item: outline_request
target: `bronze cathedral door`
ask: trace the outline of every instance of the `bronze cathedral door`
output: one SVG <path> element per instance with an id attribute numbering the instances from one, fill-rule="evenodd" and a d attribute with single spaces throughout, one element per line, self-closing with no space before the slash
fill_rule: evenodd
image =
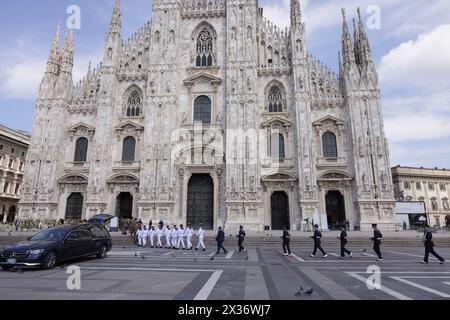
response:
<path id="1" fill-rule="evenodd" d="M 197 229 L 202 222 L 205 230 L 214 230 L 214 185 L 212 179 L 209 174 L 193 174 L 190 180 L 188 188 L 187 211 L 187 223 L 190 223 L 194 229 Z"/>

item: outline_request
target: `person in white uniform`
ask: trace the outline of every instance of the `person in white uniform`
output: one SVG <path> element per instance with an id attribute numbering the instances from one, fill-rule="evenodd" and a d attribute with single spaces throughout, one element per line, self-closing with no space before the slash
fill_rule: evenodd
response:
<path id="1" fill-rule="evenodd" d="M 172 248 L 174 249 L 178 249 L 178 229 L 176 225 L 174 225 L 174 227 L 172 231 Z"/>
<path id="2" fill-rule="evenodd" d="M 137 232 L 138 242 L 138 246 L 142 246 L 143 244 L 142 235 L 143 237 L 143 231 L 141 227 L 139 227 Z"/>
<path id="3" fill-rule="evenodd" d="M 157 248 L 162 248 L 162 244 L 161 239 L 163 235 L 162 225 L 161 227 L 160 225 L 157 231 Z"/>
<path id="4" fill-rule="evenodd" d="M 144 225 L 142 232 L 142 247 L 146 247 L 147 243 L 147 239 L 149 234 L 146 226 Z"/>
<path id="5" fill-rule="evenodd" d="M 154 248 L 154 239 L 156 232 L 155 228 L 156 227 L 152 226 L 149 232 L 149 233 L 151 248 Z"/>
<path id="6" fill-rule="evenodd" d="M 166 245 L 165 247 L 166 249 L 170 249 L 172 247 L 171 242 L 171 230 L 169 225 L 167 225 L 165 232 Z"/>
<path id="7" fill-rule="evenodd" d="M 197 235 L 198 239 L 199 239 L 197 248 L 195 249 L 198 250 L 201 248 L 199 247 L 203 247 L 203 251 L 206 251 L 206 246 L 205 248 L 204 242 L 205 230 L 203 228 L 203 224 L 200 224 L 200 227 L 196 235 Z"/>
<path id="8" fill-rule="evenodd" d="M 184 251 L 185 250 L 186 250 L 184 239 L 185 235 L 185 230 L 183 225 L 181 224 L 179 229 L 178 230 L 178 239 L 177 248 L 181 248 L 182 245 Z"/>
<path id="9" fill-rule="evenodd" d="M 189 223 L 187 230 L 186 229 L 187 243 L 187 250 L 192 250 L 193 248 L 192 242 L 193 230 L 192 226 Z"/>

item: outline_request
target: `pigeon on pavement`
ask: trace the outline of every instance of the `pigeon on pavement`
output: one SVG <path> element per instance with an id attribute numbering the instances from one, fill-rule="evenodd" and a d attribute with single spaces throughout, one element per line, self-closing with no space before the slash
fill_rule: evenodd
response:
<path id="1" fill-rule="evenodd" d="M 314 289 L 311 288 L 311 289 L 304 291 L 303 287 L 301 286 L 300 285 L 300 289 L 295 295 L 295 296 L 310 295 L 314 292 Z"/>

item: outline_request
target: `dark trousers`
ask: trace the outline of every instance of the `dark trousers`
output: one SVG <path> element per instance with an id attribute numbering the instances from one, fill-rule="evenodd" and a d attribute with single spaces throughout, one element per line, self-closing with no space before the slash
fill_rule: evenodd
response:
<path id="1" fill-rule="evenodd" d="M 242 252 L 244 250 L 244 246 L 243 245 L 244 239 L 240 239 L 238 240 L 239 252 Z"/>
<path id="2" fill-rule="evenodd" d="M 424 262 L 427 262 L 428 264 L 429 255 L 431 254 L 436 257 L 440 262 L 445 261 L 445 259 L 440 256 L 434 249 L 434 247 L 427 247 L 429 246 L 425 247 L 425 253 Z"/>
<path id="3" fill-rule="evenodd" d="M 321 243 L 315 243 L 314 248 L 313 255 L 315 256 L 317 252 L 317 250 L 320 250 L 324 256 L 325 254 L 326 256 L 326 253 L 321 246 Z"/>
<path id="4" fill-rule="evenodd" d="M 292 254 L 291 253 L 290 246 L 290 242 L 283 242 L 283 249 L 284 253 Z"/>
<path id="5" fill-rule="evenodd" d="M 377 255 L 379 259 L 382 259 L 383 258 L 382 255 L 380 247 L 380 243 L 376 242 L 375 243 L 373 249 Z"/>
<path id="6" fill-rule="evenodd" d="M 223 242 L 217 242 L 218 249 L 217 250 L 217 254 L 219 254 L 221 249 L 225 252 L 223 253 L 227 253 L 227 251 L 223 246 Z"/>
<path id="7" fill-rule="evenodd" d="M 341 257 L 345 257 L 345 254 L 350 255 L 351 255 L 352 252 L 345 247 L 346 245 L 345 243 L 341 243 Z"/>

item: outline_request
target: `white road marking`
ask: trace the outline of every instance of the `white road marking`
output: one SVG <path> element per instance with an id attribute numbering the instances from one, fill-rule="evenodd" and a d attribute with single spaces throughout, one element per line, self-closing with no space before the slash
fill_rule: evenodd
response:
<path id="1" fill-rule="evenodd" d="M 225 259 L 231 259 L 234 253 L 234 251 L 230 251 L 226 256 Z"/>
<path id="2" fill-rule="evenodd" d="M 443 284 L 448 285 L 450 286 L 450 282 L 443 282 Z"/>
<path id="3" fill-rule="evenodd" d="M 413 300 L 413 299 L 402 294 L 386 287 L 382 285 L 380 289 L 382 291 L 400 300 Z M 363 283 L 367 284 L 367 280 L 366 278 L 359 275 L 355 272 L 346 272 L 348 275 L 358 280 L 363 282 Z M 364 272 L 359 272 L 362 273 Z"/>
<path id="4" fill-rule="evenodd" d="M 330 255 L 336 257 L 340 257 L 340 255 L 336 253 L 327 253 Z"/>
<path id="5" fill-rule="evenodd" d="M 301 262 L 305 262 L 305 260 L 301 258 L 297 255 L 293 253 L 291 253 L 291 256 L 297 260 Z"/>
<path id="6" fill-rule="evenodd" d="M 366 253 L 361 253 L 361 255 L 368 256 L 368 257 L 379 258 L 377 256 L 372 254 Z"/>
<path id="7" fill-rule="evenodd" d="M 416 257 L 423 258 L 423 255 L 412 254 L 408 253 L 401 252 L 397 251 L 389 250 L 386 252 L 389 252 L 399 254 L 410 256 Z"/>
<path id="8" fill-rule="evenodd" d="M 214 252 L 209 255 L 208 256 L 208 257 L 212 257 L 216 255 L 216 253 Z"/>
<path id="9" fill-rule="evenodd" d="M 207 300 L 212 291 L 216 285 L 223 272 L 222 270 L 218 271 L 215 271 L 208 281 L 206 283 L 194 298 L 193 300 L 196 301 L 203 301 Z"/>
<path id="10" fill-rule="evenodd" d="M 438 272 L 432 272 L 412 271 L 389 271 L 387 272 L 383 271 L 383 274 L 389 273 L 394 274 L 450 274 L 450 272 L 442 272 L 436 271 Z M 363 271 L 359 271 L 357 272 L 352 272 L 355 273 L 367 273 Z"/>
<path id="11" fill-rule="evenodd" d="M 450 298 L 450 295 L 434 289 L 430 288 L 424 286 L 408 280 L 406 280 L 401 277 L 397 277 L 391 276 L 390 278 L 401 282 L 412 286 L 434 294 L 440 296 L 444 298 Z"/>
<path id="12" fill-rule="evenodd" d="M 167 256 L 174 253 L 174 251 L 172 251 L 168 252 L 160 255 L 163 256 Z"/>
<path id="13" fill-rule="evenodd" d="M 170 269 L 148 268 L 126 267 L 81 267 L 82 270 L 98 270 L 119 271 L 124 271 L 122 270 L 129 271 L 152 271 L 173 272 L 196 272 L 194 273 L 203 272 L 212 272 L 221 271 L 222 273 L 222 270 L 214 270 L 208 269 L 210 270 L 200 269 Z"/>

